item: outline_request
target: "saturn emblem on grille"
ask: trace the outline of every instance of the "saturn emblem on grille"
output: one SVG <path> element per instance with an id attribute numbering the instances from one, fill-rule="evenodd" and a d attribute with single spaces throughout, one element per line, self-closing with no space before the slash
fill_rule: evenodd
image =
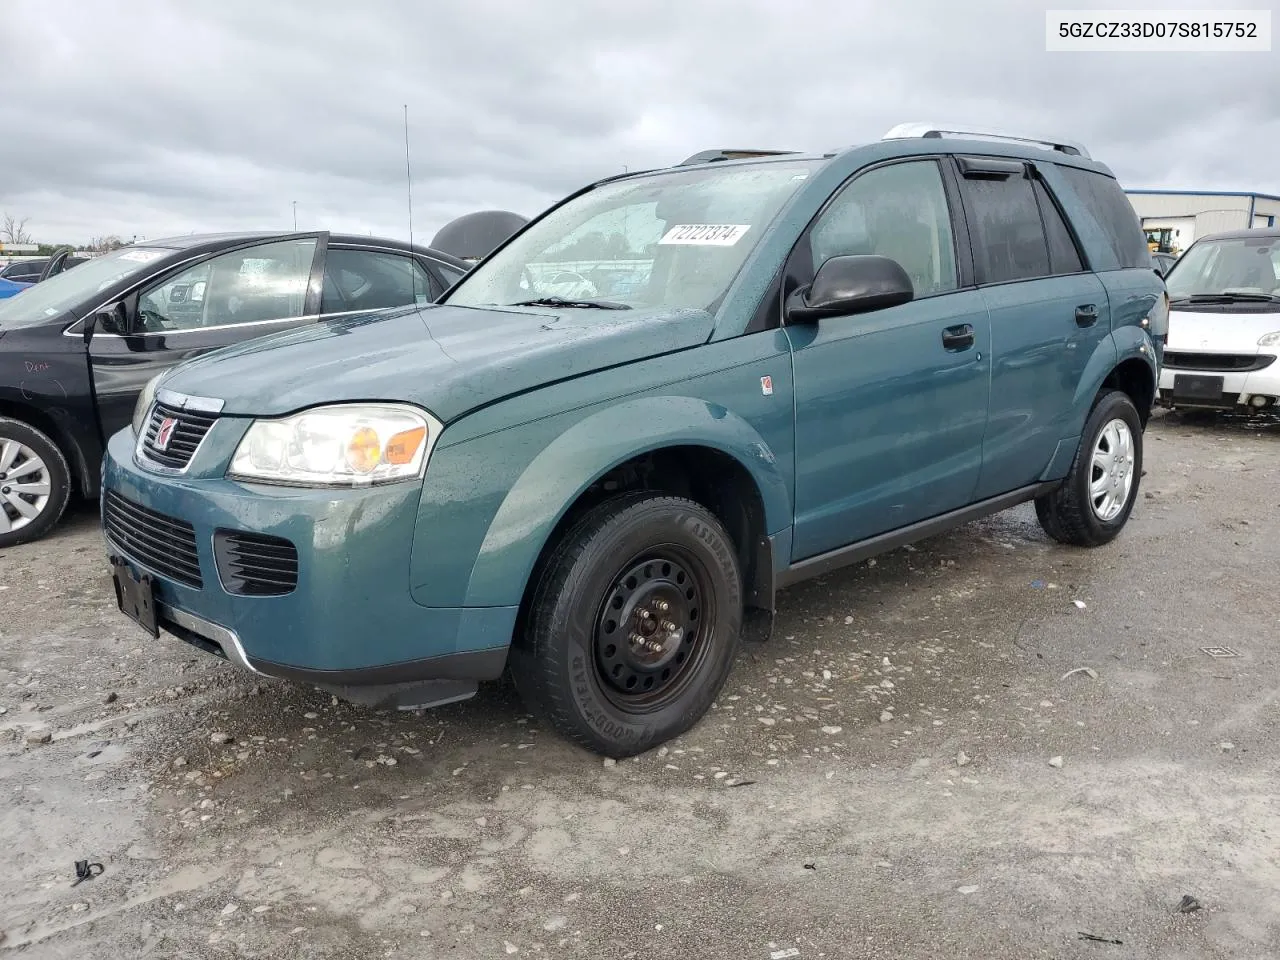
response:
<path id="1" fill-rule="evenodd" d="M 166 451 L 177 423 L 176 419 L 171 417 L 165 417 L 158 427 L 154 442 L 155 448 L 159 451 Z"/>

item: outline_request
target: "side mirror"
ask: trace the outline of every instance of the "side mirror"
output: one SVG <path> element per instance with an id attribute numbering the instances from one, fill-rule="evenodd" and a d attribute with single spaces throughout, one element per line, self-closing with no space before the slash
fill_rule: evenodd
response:
<path id="1" fill-rule="evenodd" d="M 104 333 L 120 335 L 125 335 L 129 334 L 128 313 L 124 302 L 118 302 L 100 310 L 95 316 L 96 325 L 97 329 Z"/>
<path id="2" fill-rule="evenodd" d="M 823 263 L 809 286 L 798 289 L 788 297 L 785 311 L 788 322 L 798 323 L 815 322 L 823 317 L 868 312 L 909 302 L 914 298 L 913 284 L 904 269 L 895 260 L 877 255 L 834 256 Z"/>

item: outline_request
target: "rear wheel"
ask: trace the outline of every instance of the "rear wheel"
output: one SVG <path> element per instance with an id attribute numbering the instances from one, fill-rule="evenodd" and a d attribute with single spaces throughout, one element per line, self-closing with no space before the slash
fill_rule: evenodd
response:
<path id="1" fill-rule="evenodd" d="M 0 417 L 0 549 L 37 539 L 52 529 L 64 511 L 70 495 L 70 474 L 66 459 L 55 443 L 41 431 L 20 421 Z"/>
<path id="2" fill-rule="evenodd" d="M 606 756 L 623 757 L 642 752 L 690 729 L 710 707 L 731 671 L 742 627 L 742 588 L 735 550 L 718 520 L 702 506 L 686 499 L 645 494 L 628 494 L 591 509 L 567 531 L 539 572 L 523 633 L 512 652 L 512 677 L 529 708 L 568 739 Z"/>
<path id="3" fill-rule="evenodd" d="M 1143 454 L 1141 421 L 1131 399 L 1123 391 L 1113 390 L 1101 395 L 1087 421 L 1073 464 L 1063 484 L 1051 493 L 1036 499 L 1037 516 L 1045 532 L 1054 539 L 1066 544 L 1089 547 L 1104 545 L 1116 537 L 1127 521 L 1138 493 L 1142 471 Z"/>

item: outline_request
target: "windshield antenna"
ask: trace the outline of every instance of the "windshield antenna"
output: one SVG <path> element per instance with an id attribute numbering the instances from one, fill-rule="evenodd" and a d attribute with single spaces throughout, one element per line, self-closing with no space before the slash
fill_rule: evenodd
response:
<path id="1" fill-rule="evenodd" d="M 408 207 L 408 236 L 410 251 L 410 260 L 405 260 L 410 272 L 411 287 L 416 304 L 418 300 L 419 282 L 418 272 L 412 262 L 414 245 L 413 222 L 412 189 L 412 178 L 410 160 L 410 150 L 408 108 L 406 103 L 404 108 L 404 121 L 406 176 Z"/>
<path id="2" fill-rule="evenodd" d="M 408 108 L 406 103 L 403 108 L 404 112 L 405 151 L 408 206 L 409 245 L 413 246 L 413 218 L 412 195 L 412 180 L 410 162 L 410 152 Z"/>

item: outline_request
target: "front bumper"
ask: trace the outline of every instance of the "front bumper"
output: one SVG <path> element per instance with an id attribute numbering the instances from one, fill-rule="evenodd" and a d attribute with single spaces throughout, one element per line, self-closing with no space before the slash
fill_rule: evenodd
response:
<path id="1" fill-rule="evenodd" d="M 1220 369 L 1195 369 L 1164 366 L 1161 371 L 1157 400 L 1161 405 L 1170 407 L 1226 410 L 1271 411 L 1280 409 L 1280 361 L 1258 370 L 1250 371 L 1227 371 Z M 1176 390 L 1178 377 L 1222 377 L 1222 389 L 1216 397 L 1188 396 Z"/>
<path id="2" fill-rule="evenodd" d="M 136 465 L 132 430 L 125 429 L 110 439 L 103 467 L 103 508 L 105 522 L 108 496 L 121 497 L 142 508 L 191 525 L 198 571 L 184 583 L 107 532 L 108 550 L 152 575 L 158 622 L 165 631 L 260 674 L 317 684 L 351 699 L 419 706 L 468 696 L 478 682 L 496 678 L 502 672 L 517 613 L 517 607 L 452 608 L 424 607 L 413 600 L 410 589 L 410 555 L 420 496 L 420 486 L 410 483 L 354 490 L 311 490 L 243 484 L 210 474 L 158 475 Z M 245 596 L 229 592 L 215 552 L 215 530 L 271 535 L 290 541 L 297 548 L 297 586 L 282 596 Z M 201 453 L 233 448 L 244 428 L 224 420 L 214 426 Z"/>

